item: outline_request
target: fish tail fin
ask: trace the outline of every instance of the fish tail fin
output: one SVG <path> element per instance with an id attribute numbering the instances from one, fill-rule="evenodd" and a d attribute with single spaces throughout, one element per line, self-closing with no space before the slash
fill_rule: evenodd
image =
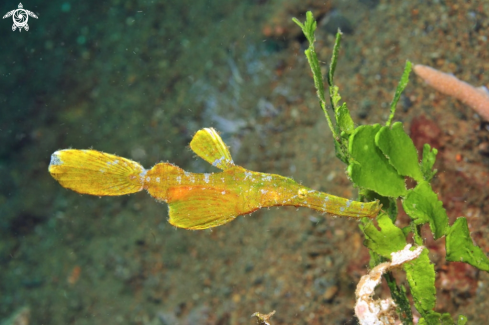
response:
<path id="1" fill-rule="evenodd" d="M 50 174 L 64 187 L 79 193 L 102 196 L 114 196 L 134 193 L 142 190 L 144 186 L 144 178 L 146 171 L 141 165 L 131 160 L 94 150 L 81 150 L 67 149 L 57 151 L 52 154 L 49 169 Z"/>

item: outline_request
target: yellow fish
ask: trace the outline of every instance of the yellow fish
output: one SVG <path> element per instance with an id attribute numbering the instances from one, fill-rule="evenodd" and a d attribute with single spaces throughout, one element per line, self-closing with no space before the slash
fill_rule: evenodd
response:
<path id="1" fill-rule="evenodd" d="M 169 222 L 174 226 L 189 229 L 204 229 L 218 226 L 229 222 L 240 215 L 247 214 L 262 208 L 277 206 L 307 207 L 334 215 L 349 217 L 375 217 L 379 212 L 381 207 L 378 201 L 365 203 L 344 199 L 305 187 L 289 178 L 278 175 L 250 171 L 234 164 L 228 149 L 216 131 L 212 127 L 197 131 L 190 144 L 191 149 L 200 157 L 223 171 L 218 173 L 190 173 L 170 163 L 159 163 L 149 170 L 144 169 L 140 164 L 128 159 L 94 150 L 79 150 L 69 149 L 56 151 L 52 154 L 48 172 L 64 187 L 80 193 L 101 196 L 113 196 L 134 193 L 144 189 L 157 200 L 166 202 L 169 206 Z"/>

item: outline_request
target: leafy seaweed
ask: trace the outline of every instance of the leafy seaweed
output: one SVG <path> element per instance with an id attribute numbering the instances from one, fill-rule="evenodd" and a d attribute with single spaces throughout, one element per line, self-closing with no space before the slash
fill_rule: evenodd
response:
<path id="1" fill-rule="evenodd" d="M 406 276 L 410 286 L 416 308 L 421 315 L 425 317 L 429 315 L 434 307 L 436 299 L 435 276 L 434 265 L 430 263 L 428 255 L 428 250 L 424 249 L 419 258 L 405 264 L 404 269 L 406 272 Z"/>
<path id="2" fill-rule="evenodd" d="M 371 190 L 383 196 L 392 197 L 399 197 L 407 193 L 403 177 L 395 170 L 375 143 L 375 136 L 382 127 L 378 124 L 373 125 L 358 126 L 350 137 L 349 152 L 352 160 L 348 168 L 348 173 L 353 181 L 357 186 Z"/>
<path id="3" fill-rule="evenodd" d="M 454 262 L 464 262 L 476 267 L 479 269 L 489 272 L 489 260 L 485 253 L 477 246 L 473 244 L 472 237 L 471 239 L 466 218 L 458 218 L 450 228 L 448 231 L 446 241 L 446 260 Z"/>
<path id="4" fill-rule="evenodd" d="M 402 321 L 405 325 L 413 325 L 413 319 L 410 302 L 407 296 L 406 289 L 403 284 L 398 286 L 394 278 L 390 272 L 383 275 L 391 291 L 391 294 L 398 307 L 399 311 L 399 316 Z"/>
<path id="5" fill-rule="evenodd" d="M 308 40 L 310 44 L 313 44 L 315 40 L 314 32 L 315 32 L 317 25 L 317 24 L 313 16 L 312 12 L 308 11 L 306 14 L 306 20 L 303 25 L 297 18 L 293 17 L 292 19 L 296 24 L 300 26 L 304 34 Z"/>
<path id="6" fill-rule="evenodd" d="M 291 19 L 301 28 L 309 43 L 309 47 L 305 50 L 305 54 L 308 60 L 311 70 L 313 74 L 313 78 L 314 82 L 321 108 L 323 111 L 335 139 L 335 148 L 338 138 L 337 129 L 334 127 L 330 116 L 326 109 L 326 103 L 324 91 L 323 79 L 319 63 L 314 47 L 315 38 L 314 33 L 316 29 L 317 25 L 311 12 L 309 10 L 306 14 L 306 20 L 303 24 L 295 17 Z M 337 156 L 343 157 L 343 155 L 337 153 Z"/>
<path id="7" fill-rule="evenodd" d="M 328 75 L 328 83 L 331 88 L 334 84 L 333 83 L 334 75 L 336 68 L 338 56 L 341 40 L 342 33 L 339 29 L 336 36 L 335 43 L 333 49 L 332 57 L 330 65 L 330 67 Z"/>
<path id="8" fill-rule="evenodd" d="M 394 198 L 382 196 L 373 191 L 364 189 L 359 192 L 360 200 L 365 199 L 368 201 L 373 201 L 378 200 L 382 206 L 382 210 L 386 213 L 393 222 L 395 222 L 397 218 L 398 212 L 397 202 Z"/>
<path id="9" fill-rule="evenodd" d="M 424 180 L 421 170 L 418 164 L 418 157 L 416 149 L 412 140 L 405 132 L 401 122 L 396 122 L 390 127 L 382 127 L 376 135 L 375 140 L 376 144 L 388 159 L 390 164 L 396 169 L 399 175 L 412 177 L 414 179 L 419 182 Z"/>
<path id="10" fill-rule="evenodd" d="M 423 149 L 423 153 L 422 160 L 420 166 L 425 180 L 428 182 L 432 179 L 435 174 L 436 174 L 437 170 L 432 170 L 433 166 L 435 162 L 438 151 L 438 150 L 434 148 L 431 151 L 431 148 L 429 144 L 424 144 Z"/>
<path id="11" fill-rule="evenodd" d="M 354 129 L 354 124 L 349 111 L 346 105 L 346 103 L 343 103 L 340 107 L 339 106 L 335 112 L 335 114 L 336 120 L 340 129 L 348 135 L 352 133 Z"/>
<path id="12" fill-rule="evenodd" d="M 370 266 L 373 267 L 391 258 L 391 253 L 401 251 L 410 240 L 417 246 L 421 246 L 425 243 L 420 233 L 421 225 L 428 223 L 435 239 L 446 236 L 446 261 L 463 261 L 482 270 L 489 271 L 489 259 L 481 249 L 473 244 L 465 218 L 459 218 L 450 228 L 446 211 L 429 183 L 437 172 L 434 167 L 438 150 L 424 144 L 421 162 L 412 140 L 404 130 L 401 122 L 393 122 L 397 105 L 402 93 L 407 86 L 411 69 L 411 62 L 407 61 L 390 106 L 390 115 L 384 127 L 377 124 L 356 127 L 345 102 L 341 103 L 339 89 L 334 83 L 334 76 L 338 59 L 342 33 L 338 30 L 327 77 L 329 88 L 329 102 L 334 113 L 334 124 L 326 110 L 325 92 L 319 63 L 314 48 L 314 33 L 316 26 L 312 13 L 307 12 L 305 24 L 293 19 L 302 29 L 309 42 L 309 47 L 305 53 L 312 70 L 319 100 L 333 134 L 336 156 L 348 165 L 347 172 L 353 183 L 359 190 L 360 199 L 369 201 L 378 200 L 383 207 L 375 221 L 364 219 L 360 227 L 365 236 L 364 244 L 369 250 L 371 258 Z M 456 325 L 449 313 L 441 314 L 433 311 L 436 292 L 434 267 L 429 258 L 428 249 L 423 248 L 421 256 L 403 265 L 415 307 L 422 316 L 418 324 L 435 325 L 441 324 Z M 384 276 L 391 291 L 391 295 L 398 306 L 399 317 L 404 325 L 414 324 L 406 291 L 403 285 L 398 285 L 393 275 L 387 272 Z M 398 213 L 397 207 L 399 200 L 411 220 L 410 225 L 401 229 L 395 225 Z M 406 190 L 405 177 L 411 177 L 417 183 L 414 188 Z M 467 317 L 459 315 L 457 325 L 466 325 Z"/>
<path id="13" fill-rule="evenodd" d="M 464 315 L 459 315 L 457 319 L 457 323 L 454 322 L 450 314 L 448 313 L 441 314 L 436 312 L 432 312 L 425 318 L 421 318 L 418 323 L 418 325 L 436 325 L 440 324 L 445 325 L 465 325 L 467 322 L 467 317 L 463 316 Z"/>
<path id="14" fill-rule="evenodd" d="M 390 258 L 392 253 L 403 249 L 406 245 L 406 239 L 404 234 L 401 229 L 395 226 L 389 216 L 383 213 L 378 216 L 377 221 L 381 229 L 379 232 L 372 221 L 367 223 L 362 227 L 366 238 L 364 243 L 367 247 L 383 257 Z"/>
<path id="15" fill-rule="evenodd" d="M 430 184 L 426 182 L 420 182 L 414 189 L 410 190 L 403 203 L 403 207 L 406 213 L 413 219 L 415 224 L 420 225 L 425 223 L 429 223 L 435 239 L 437 239 L 445 235 L 448 227 L 448 218 L 445 210 L 441 202 L 431 188 Z"/>
<path id="16" fill-rule="evenodd" d="M 391 103 L 390 107 L 391 111 L 388 121 L 386 122 L 386 126 L 390 126 L 390 125 L 395 114 L 396 106 L 399 100 L 402 93 L 406 87 L 408 83 L 409 79 L 409 75 L 411 70 L 411 63 L 410 61 L 406 61 L 406 62 L 403 74 L 400 81 L 398 85 L 392 102 Z"/>

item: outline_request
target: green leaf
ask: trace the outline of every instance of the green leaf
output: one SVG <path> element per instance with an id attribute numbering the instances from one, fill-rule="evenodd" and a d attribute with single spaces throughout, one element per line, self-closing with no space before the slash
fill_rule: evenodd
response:
<path id="1" fill-rule="evenodd" d="M 405 132 L 401 122 L 395 122 L 390 129 L 390 127 L 382 127 L 375 137 L 376 144 L 388 159 L 390 164 L 395 168 L 400 175 L 404 176 L 408 176 L 419 182 L 424 180 L 418 161 L 418 156 L 417 151 L 412 140 Z"/>
<path id="2" fill-rule="evenodd" d="M 416 225 L 420 225 L 429 222 L 434 238 L 437 239 L 445 235 L 448 227 L 448 218 L 445 210 L 442 205 L 442 202 L 438 200 L 436 193 L 434 193 L 429 183 L 423 181 L 417 185 L 414 189 L 410 190 L 403 202 L 403 207 L 405 211 L 414 221 Z"/>
<path id="3" fill-rule="evenodd" d="M 344 153 L 340 143 L 335 139 L 334 138 L 335 151 L 336 157 L 342 161 L 343 163 L 348 164 L 348 158 Z"/>
<path id="4" fill-rule="evenodd" d="M 441 314 L 433 311 L 430 312 L 423 316 L 424 317 L 419 320 L 418 325 L 445 325 L 445 323 L 442 323 L 441 318 Z M 451 323 L 447 323 L 446 325 L 453 325 L 453 319 Z"/>
<path id="5" fill-rule="evenodd" d="M 458 218 L 450 228 L 449 228 L 446 240 L 446 260 L 454 262 L 464 262 L 485 271 L 489 272 L 489 259 L 479 246 L 474 245 L 468 227 L 466 218 Z"/>
<path id="6" fill-rule="evenodd" d="M 435 162 L 438 151 L 435 147 L 432 151 L 429 144 L 424 144 L 423 149 L 423 155 L 422 160 L 420 165 L 424 178 L 428 183 L 436 173 L 438 171 L 436 170 L 432 170 L 432 169 Z"/>
<path id="7" fill-rule="evenodd" d="M 293 17 L 292 20 L 302 29 L 303 33 L 304 34 L 305 34 L 304 29 L 304 24 L 301 23 L 297 18 Z"/>
<path id="8" fill-rule="evenodd" d="M 411 69 L 411 62 L 406 60 L 406 64 L 400 81 L 398 85 L 392 102 L 390 108 L 391 108 L 391 112 L 388 121 L 386 122 L 386 126 L 390 126 L 390 125 L 395 114 L 396 106 L 402 93 L 407 85 L 409 81 L 409 76 Z"/>
<path id="9" fill-rule="evenodd" d="M 311 46 L 314 42 L 315 38 L 314 37 L 314 33 L 316 29 L 317 24 L 315 20 L 311 11 L 306 12 L 306 20 L 303 25 L 298 19 L 294 17 L 292 19 L 302 30 L 304 34 L 308 40 Z"/>
<path id="10" fill-rule="evenodd" d="M 445 314 L 441 314 L 440 320 L 441 318 L 441 324 L 446 325 L 455 325 L 455 323 L 450 314 L 448 313 L 443 313 Z"/>
<path id="11" fill-rule="evenodd" d="M 398 286 L 394 277 L 393 277 L 391 272 L 386 272 L 383 276 L 386 281 L 388 285 L 393 299 L 396 305 L 398 314 L 401 320 L 402 324 L 407 325 L 413 325 L 413 319 L 410 302 L 407 296 L 406 290 L 403 285 Z"/>
<path id="12" fill-rule="evenodd" d="M 432 311 L 424 315 L 424 317 L 419 320 L 418 325 L 439 325 L 443 324 L 441 322 L 440 316 L 441 318 L 441 314 Z"/>
<path id="13" fill-rule="evenodd" d="M 375 145 L 375 136 L 381 127 L 379 124 L 361 126 L 356 128 L 350 137 L 349 150 L 351 158 L 348 172 L 352 180 L 357 186 L 372 190 L 383 196 L 394 197 L 404 196 L 407 192 L 403 177 L 399 175 L 392 165 L 390 165 L 386 158 L 379 148 Z"/>
<path id="14" fill-rule="evenodd" d="M 334 110 L 336 111 L 336 109 L 341 99 L 341 97 L 339 93 L 339 87 L 335 86 L 330 86 L 330 96 L 332 105 Z"/>
<path id="15" fill-rule="evenodd" d="M 415 306 L 419 313 L 428 320 L 435 305 L 436 298 L 435 275 L 434 265 L 430 263 L 428 255 L 429 251 L 425 248 L 418 258 L 407 263 L 403 266 L 406 273 L 406 277 L 409 283 Z M 429 321 L 427 324 L 431 324 Z"/>
<path id="16" fill-rule="evenodd" d="M 387 199 L 389 203 L 384 207 L 383 205 L 383 208 L 389 216 L 393 223 L 394 222 L 395 222 L 397 218 L 398 212 L 398 208 L 397 203 L 395 198 L 387 198 Z"/>
<path id="17" fill-rule="evenodd" d="M 325 102 L 324 87 L 322 79 L 322 76 L 317 56 L 314 50 L 314 48 L 309 48 L 305 50 L 305 54 L 307 58 L 313 74 L 313 78 L 316 90 L 317 90 L 317 96 L 319 97 L 320 101 Z"/>
<path id="18" fill-rule="evenodd" d="M 380 231 L 376 228 L 373 222 L 366 223 L 362 228 L 366 238 L 364 242 L 364 245 L 378 254 L 382 256 L 391 259 L 391 252 L 396 252 L 402 250 L 406 245 L 406 239 L 401 229 L 395 226 L 390 218 L 386 214 L 382 213 L 377 218 L 378 225 L 381 229 Z"/>
<path id="19" fill-rule="evenodd" d="M 418 325 L 441 325 L 455 325 L 454 321 L 449 313 L 440 314 L 435 312 L 431 312 L 425 317 L 427 318 L 421 318 L 418 323 Z M 457 325 L 465 325 L 467 321 L 467 319 L 464 315 L 459 315 L 458 318 Z"/>
<path id="20" fill-rule="evenodd" d="M 407 227 L 403 227 L 402 230 L 405 236 L 407 237 L 411 231 L 411 227 L 409 226 L 405 226 Z M 418 244 L 417 242 L 416 244 Z"/>
<path id="21" fill-rule="evenodd" d="M 466 324 L 468 320 L 466 316 L 462 315 L 459 315 L 458 318 L 457 325 L 464 325 Z"/>
<path id="22" fill-rule="evenodd" d="M 364 189 L 359 192 L 360 197 L 363 198 L 362 197 L 366 198 L 366 202 L 375 201 L 375 200 L 379 200 L 381 205 L 382 205 L 382 211 L 386 212 L 394 224 L 396 220 L 398 213 L 398 209 L 396 199 L 379 195 L 375 192 L 368 190 Z"/>
<path id="23" fill-rule="evenodd" d="M 354 128 L 354 123 L 350 115 L 350 113 L 346 105 L 346 103 L 343 103 L 336 111 L 335 116 L 336 114 L 336 122 L 340 129 L 342 131 L 349 135 L 353 132 Z"/>
<path id="24" fill-rule="evenodd" d="M 379 264 L 385 262 L 385 259 L 381 256 L 376 253 L 372 250 L 368 250 L 370 256 L 369 267 L 372 269 Z M 359 227 L 363 232 L 363 225 L 361 224 L 360 223 Z M 370 219 L 369 222 L 371 222 Z"/>
<path id="25" fill-rule="evenodd" d="M 313 17 L 312 12 L 308 11 L 306 14 L 306 21 L 302 24 L 296 17 L 291 19 L 301 28 L 303 33 L 309 41 L 309 46 L 307 50 L 304 51 L 313 74 L 314 83 L 320 103 L 321 108 L 324 113 L 329 126 L 333 134 L 334 139 L 338 139 L 337 131 L 333 125 L 332 120 L 328 113 L 326 109 L 326 104 L 324 92 L 323 78 L 321 72 L 319 62 L 316 53 L 314 49 L 314 44 L 315 38 L 314 33 L 316 29 L 317 24 Z M 339 155 L 337 150 L 337 155 L 344 156 L 344 151 Z"/>
<path id="26" fill-rule="evenodd" d="M 328 75 L 328 83 L 331 88 L 333 85 L 333 80 L 336 67 L 337 63 L 338 54 L 340 47 L 342 33 L 338 28 L 338 31 L 336 35 L 335 43 L 334 45 L 332 58 Z"/>
<path id="27" fill-rule="evenodd" d="M 423 239 L 420 234 L 420 230 L 421 226 L 420 225 L 416 225 L 415 222 L 411 222 L 409 228 L 410 228 L 412 233 L 413 233 L 413 239 L 416 245 L 423 245 Z"/>

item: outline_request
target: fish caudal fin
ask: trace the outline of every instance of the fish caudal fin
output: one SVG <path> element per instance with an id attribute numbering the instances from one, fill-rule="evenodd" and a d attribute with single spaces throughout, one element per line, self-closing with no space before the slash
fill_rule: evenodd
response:
<path id="1" fill-rule="evenodd" d="M 169 223 L 177 227 L 194 230 L 211 228 L 222 225 L 231 221 L 239 214 L 236 209 L 238 198 L 236 194 L 223 190 L 198 187 L 195 186 L 190 188 L 175 188 L 170 190 L 170 196 L 175 200 L 169 202 Z"/>
<path id="2" fill-rule="evenodd" d="M 79 193 L 102 196 L 113 196 L 133 193 L 143 190 L 144 178 L 146 171 L 141 165 L 131 160 L 94 150 L 81 150 L 67 149 L 57 151 L 52 154 L 49 169 L 50 174 L 64 187 L 70 189 Z"/>

